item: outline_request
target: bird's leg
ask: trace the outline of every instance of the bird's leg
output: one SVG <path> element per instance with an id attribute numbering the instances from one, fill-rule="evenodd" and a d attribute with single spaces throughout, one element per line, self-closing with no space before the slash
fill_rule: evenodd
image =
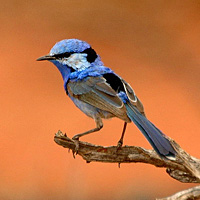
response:
<path id="1" fill-rule="evenodd" d="M 118 140 L 117 149 L 118 150 L 122 147 L 123 143 L 123 140 L 125 133 L 127 125 L 127 122 L 124 122 L 124 125 L 121 137 L 119 141 Z"/>
<path id="2" fill-rule="evenodd" d="M 82 133 L 74 135 L 72 139 L 73 141 L 74 139 L 75 146 L 75 150 L 76 154 L 78 153 L 79 145 L 79 138 L 85 135 L 95 132 L 99 131 L 103 126 L 103 123 L 100 117 L 96 119 L 95 120 L 96 124 L 96 128 L 92 129 Z"/>

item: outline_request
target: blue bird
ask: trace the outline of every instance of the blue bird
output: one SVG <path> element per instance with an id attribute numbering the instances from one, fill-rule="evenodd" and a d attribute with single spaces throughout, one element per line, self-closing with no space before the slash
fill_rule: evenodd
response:
<path id="1" fill-rule="evenodd" d="M 80 137 L 100 130 L 103 126 L 102 118 L 106 119 L 116 117 L 124 121 L 124 126 L 122 134 L 118 144 L 118 150 L 122 145 L 127 123 L 134 122 L 135 124 L 144 135 L 157 153 L 162 158 L 174 159 L 176 154 L 175 150 L 172 146 L 170 142 L 161 131 L 148 120 L 145 115 L 143 106 L 141 102 L 134 92 L 130 85 L 118 75 L 109 68 L 105 67 L 99 56 L 91 46 L 87 42 L 76 39 L 66 39 L 55 44 L 48 55 L 38 58 L 37 61 L 47 60 L 53 63 L 57 67 L 61 74 L 64 81 L 64 88 L 66 93 L 78 108 L 88 116 L 94 119 L 96 123 L 96 128 L 87 131 L 76 135 L 71 139 L 75 140 L 78 148 L 78 141 Z"/>

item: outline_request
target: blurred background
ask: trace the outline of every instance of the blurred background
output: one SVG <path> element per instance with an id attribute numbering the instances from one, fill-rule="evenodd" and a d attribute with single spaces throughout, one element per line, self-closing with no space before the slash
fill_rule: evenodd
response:
<path id="1" fill-rule="evenodd" d="M 166 134 L 177 141 L 183 149 L 194 156 L 199 157 L 200 109 L 200 53 L 200 2 L 193 0 L 183 1 L 119 0 L 105 1 L 81 0 L 71 1 L 67 0 L 59 1 L 54 0 L 34 1 L 9 0 L 0 2 L 0 21 L 1 25 L 0 50 L 1 61 L 0 72 L 1 76 L 0 81 L 0 135 L 1 139 L 0 150 L 0 200 L 17 200 L 26 199 L 30 200 L 55 199 L 83 200 L 94 199 L 100 200 L 113 199 L 117 200 L 142 199 L 153 199 L 170 195 L 179 191 L 193 186 L 193 184 L 183 184 L 171 178 L 165 173 L 165 169 L 160 169 L 146 164 L 122 164 L 120 170 L 117 164 L 95 163 L 88 164 L 79 156 L 73 159 L 72 154 L 54 142 L 54 133 L 60 130 L 67 133 L 69 137 L 94 127 L 95 123 L 76 108 L 66 95 L 63 88 L 63 83 L 60 73 L 50 62 L 36 62 L 37 58 L 48 53 L 51 48 L 57 41 L 68 38 L 78 38 L 89 42 L 100 55 L 105 65 L 111 68 L 122 77 L 129 82 L 143 103 L 148 118 Z M 117 119 L 104 121 L 104 127 L 101 133 L 92 134 L 81 139 L 99 145 L 116 145 L 120 137 L 123 126 L 123 122 Z M 126 134 L 124 144 L 141 146 L 147 148 L 152 148 L 143 136 L 133 124 L 129 124 Z"/>

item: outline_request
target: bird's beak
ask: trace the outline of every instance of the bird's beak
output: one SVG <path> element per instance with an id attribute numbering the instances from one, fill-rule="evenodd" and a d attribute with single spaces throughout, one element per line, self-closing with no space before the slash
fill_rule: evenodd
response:
<path id="1" fill-rule="evenodd" d="M 48 54 L 48 55 L 43 56 L 38 58 L 36 61 L 50 60 L 54 60 L 55 58 L 55 57 Z"/>

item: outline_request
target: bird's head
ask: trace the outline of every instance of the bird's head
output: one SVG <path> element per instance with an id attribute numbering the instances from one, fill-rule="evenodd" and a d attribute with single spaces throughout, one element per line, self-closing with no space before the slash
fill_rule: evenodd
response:
<path id="1" fill-rule="evenodd" d="M 100 58 L 87 42 L 76 39 L 67 39 L 57 42 L 50 51 L 50 53 L 37 59 L 37 61 L 49 60 L 50 61 L 54 63 L 59 69 L 62 72 L 61 70 L 65 70 L 67 67 L 72 69 L 73 70 L 77 71 L 81 71 L 89 67 L 93 64 L 97 65 L 101 65 L 103 64 L 100 59 Z"/>

